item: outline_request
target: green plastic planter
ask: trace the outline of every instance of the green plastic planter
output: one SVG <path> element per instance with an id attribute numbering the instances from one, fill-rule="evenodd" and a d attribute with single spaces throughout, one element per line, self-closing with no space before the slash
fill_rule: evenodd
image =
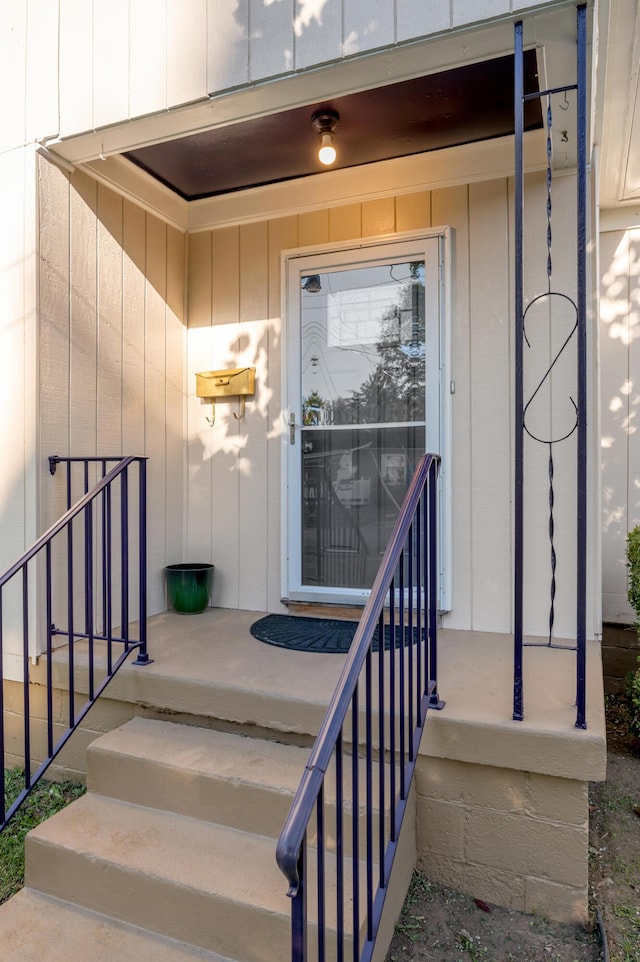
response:
<path id="1" fill-rule="evenodd" d="M 176 612 L 186 614 L 201 613 L 207 607 L 211 594 L 214 570 L 214 565 L 203 563 L 183 563 L 170 565 L 165 568 L 168 600 Z"/>

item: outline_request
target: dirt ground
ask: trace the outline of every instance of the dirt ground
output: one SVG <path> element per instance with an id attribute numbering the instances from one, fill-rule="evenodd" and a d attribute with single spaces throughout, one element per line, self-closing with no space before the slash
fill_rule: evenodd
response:
<path id="1" fill-rule="evenodd" d="M 607 707 L 608 741 L 608 775 L 606 783 L 592 786 L 590 794 L 590 922 L 588 927 L 561 924 L 492 905 L 430 882 L 426 875 L 416 873 L 387 957 L 387 962 L 599 962 L 603 957 L 598 921 L 598 910 L 607 933 L 610 962 L 640 962 L 640 740 L 628 735 L 628 719 L 624 698 L 610 698 Z"/>

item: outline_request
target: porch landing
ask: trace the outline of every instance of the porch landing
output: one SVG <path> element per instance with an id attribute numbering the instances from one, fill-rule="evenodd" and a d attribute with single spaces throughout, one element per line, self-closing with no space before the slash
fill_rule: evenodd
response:
<path id="1" fill-rule="evenodd" d="M 575 729 L 575 653 L 543 647 L 525 649 L 524 689 L 525 719 L 521 723 L 512 721 L 512 636 L 498 633 L 444 629 L 438 633 L 438 689 L 446 704 L 443 711 L 430 713 L 421 752 L 431 756 L 569 778 L 604 780 L 606 755 L 602 669 L 599 643 L 587 643 L 587 731 Z M 293 652 L 259 642 L 250 635 L 249 627 L 265 613 L 208 607 L 201 615 L 186 616 L 167 611 L 149 619 L 149 653 L 154 662 L 145 668 L 125 664 L 106 691 L 106 699 L 137 706 L 133 712 L 194 716 L 212 725 L 257 727 L 285 740 L 308 742 L 317 732 L 345 659 L 346 655 Z M 66 650 L 61 648 L 55 655 L 54 677 L 59 688 L 66 688 Z M 86 662 L 78 658 L 77 691 L 86 687 Z"/>
<path id="2" fill-rule="evenodd" d="M 606 752 L 600 646 L 591 641 L 587 654 L 587 731 L 575 729 L 575 652 L 532 647 L 525 650 L 525 721 L 512 721 L 512 641 L 510 635 L 443 629 L 439 635 L 439 692 L 447 704 L 442 712 L 430 712 L 416 770 L 415 862 L 435 879 L 488 901 L 562 920 L 585 920 L 587 912 L 588 820 L 588 782 L 605 778 Z M 201 615 L 188 617 L 167 612 L 149 619 L 149 650 L 154 663 L 146 667 L 124 666 L 60 758 L 59 771 L 84 772 L 87 745 L 100 734 L 139 716 L 176 721 L 308 746 L 317 731 L 346 656 L 291 652 L 256 641 L 248 628 L 263 613 L 210 608 Z M 67 657 L 63 648 L 54 655 L 54 682 L 60 690 L 67 688 Z M 86 684 L 86 664 L 77 652 L 77 692 Z"/>

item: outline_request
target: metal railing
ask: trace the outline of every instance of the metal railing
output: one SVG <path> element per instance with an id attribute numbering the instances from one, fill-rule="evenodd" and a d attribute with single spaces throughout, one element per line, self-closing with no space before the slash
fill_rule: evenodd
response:
<path id="1" fill-rule="evenodd" d="M 118 669 L 133 651 L 139 652 L 134 664 L 148 665 L 146 622 L 146 459 L 141 457 L 105 458 L 57 458 L 49 458 L 52 475 L 59 463 L 67 463 L 66 492 L 67 510 L 0 579 L 0 756 L 24 765 L 24 789 L 7 807 L 4 792 L 0 801 L 0 831 L 4 828 L 94 704 Z M 45 692 L 36 719 L 33 715 L 31 662 L 37 657 L 37 649 L 31 650 L 33 636 L 43 637 L 47 668 L 37 676 Z M 21 706 L 16 711 L 4 705 L 5 663 L 8 656 L 17 659 L 22 680 Z M 55 637 L 67 640 L 67 698 L 54 697 L 53 657 Z M 79 464 L 83 467 L 79 481 L 81 495 L 72 506 L 75 487 L 73 466 Z M 130 620 L 138 621 L 138 638 L 131 637 Z M 130 468 L 137 465 L 133 480 L 138 492 L 130 490 Z M 84 704 L 75 703 L 78 690 L 88 693 Z M 96 472 L 102 476 L 90 487 L 90 475 Z M 130 582 L 137 581 L 134 599 Z"/>
<path id="2" fill-rule="evenodd" d="M 426 454 L 415 472 L 336 687 L 276 848 L 278 865 L 288 881 L 292 907 L 292 962 L 306 962 L 310 957 L 322 962 L 328 957 L 341 962 L 347 957 L 365 962 L 371 959 L 417 758 L 428 707 L 442 707 L 437 694 L 437 617 L 438 585 L 437 550 L 437 484 L 439 457 Z"/>
<path id="3" fill-rule="evenodd" d="M 525 435 L 545 445 L 548 451 L 548 518 L 550 574 L 550 603 L 548 647 L 567 648 L 553 641 L 557 556 L 554 540 L 554 446 L 576 434 L 576 549 L 573 561 L 576 575 L 576 644 L 570 648 L 576 651 L 576 728 L 587 728 L 586 709 L 587 494 L 587 402 L 588 380 L 587 351 L 587 86 L 587 5 L 581 2 L 576 8 L 576 82 L 565 86 L 527 93 L 524 89 L 524 41 L 522 20 L 514 23 L 514 121 L 515 169 L 514 173 L 515 243 L 514 299 L 515 303 L 515 373 L 514 512 L 514 660 L 513 719 L 521 722 L 524 717 L 524 648 L 540 646 L 537 642 L 524 642 L 525 554 Z M 525 405 L 524 348 L 529 343 L 525 330 L 524 283 L 525 261 L 524 223 L 525 215 L 524 176 L 524 103 L 534 100 L 547 100 L 547 291 L 529 302 L 529 307 L 541 300 L 572 305 L 575 312 L 575 326 L 558 352 L 550 360 L 549 367 Z M 551 97 L 563 93 L 566 102 L 567 92 L 574 92 L 576 100 L 576 300 L 552 286 L 552 122 Z M 567 434 L 535 436 L 525 423 L 527 409 L 544 383 L 550 383 L 551 371 L 574 335 L 576 339 L 576 401 L 568 397 L 575 410 L 575 424 Z M 556 321 L 550 306 L 546 310 L 547 324 L 553 325 Z"/>

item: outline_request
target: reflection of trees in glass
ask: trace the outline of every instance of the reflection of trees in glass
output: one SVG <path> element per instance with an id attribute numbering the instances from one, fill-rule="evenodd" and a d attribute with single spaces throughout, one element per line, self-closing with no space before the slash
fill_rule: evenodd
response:
<path id="1" fill-rule="evenodd" d="M 331 403 L 321 397 L 318 392 L 315 390 L 302 400 L 302 421 L 304 426 L 316 426 L 328 423 L 326 413 L 327 407 Z"/>
<path id="2" fill-rule="evenodd" d="M 379 341 L 375 346 L 379 359 L 374 370 L 358 389 L 349 397 L 323 402 L 323 415 L 321 421 L 312 421 L 308 423 L 344 424 L 402 422 L 425 419 L 425 330 L 424 283 L 415 271 L 414 280 L 403 287 L 398 303 L 387 309 L 381 318 L 381 332 Z"/>

